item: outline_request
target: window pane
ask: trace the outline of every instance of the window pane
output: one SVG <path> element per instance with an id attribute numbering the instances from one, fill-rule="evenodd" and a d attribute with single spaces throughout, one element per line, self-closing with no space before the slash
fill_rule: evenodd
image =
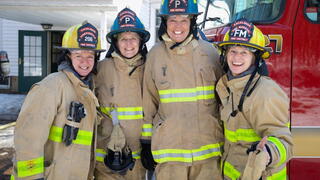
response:
<path id="1" fill-rule="evenodd" d="M 30 41 L 29 43 L 30 39 L 30 36 L 24 36 L 24 44 L 25 46 L 29 46 L 29 45 Z"/>
<path id="2" fill-rule="evenodd" d="M 320 23 L 320 0 L 308 0 L 310 1 L 305 1 L 305 7 L 304 12 L 307 18 L 311 21 L 315 23 Z"/>
<path id="3" fill-rule="evenodd" d="M 30 56 L 29 47 L 29 46 L 26 47 L 25 45 L 24 50 L 24 56 Z"/>
<path id="4" fill-rule="evenodd" d="M 37 57 L 40 56 L 41 57 L 42 52 L 41 51 L 41 47 L 36 47 L 36 53 L 35 53 Z"/>
<path id="5" fill-rule="evenodd" d="M 33 57 L 36 55 L 35 50 L 36 52 L 36 47 L 32 46 L 30 46 L 30 56 Z"/>
<path id="6" fill-rule="evenodd" d="M 34 36 L 30 36 L 30 46 L 35 46 L 36 41 L 36 37 Z"/>
<path id="7" fill-rule="evenodd" d="M 36 39 L 36 46 L 41 47 L 42 45 L 42 38 L 39 36 L 37 36 Z"/>
<path id="8" fill-rule="evenodd" d="M 275 21 L 281 14 L 284 8 L 282 8 L 284 4 L 284 0 L 211 0 L 208 8 L 206 20 L 205 28 L 217 27 L 236 20 L 243 17 L 253 22 L 265 22 L 263 23 Z M 199 0 L 199 11 L 204 12 L 208 1 L 206 0 Z M 201 23 L 203 21 L 203 17 L 204 13 L 198 17 L 198 23 Z"/>

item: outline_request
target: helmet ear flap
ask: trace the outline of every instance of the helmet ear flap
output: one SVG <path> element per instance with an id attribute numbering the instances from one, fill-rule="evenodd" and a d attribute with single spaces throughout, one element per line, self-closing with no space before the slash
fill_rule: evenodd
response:
<path id="1" fill-rule="evenodd" d="M 271 55 L 269 51 L 267 51 L 263 53 L 261 57 L 264 59 L 268 59 Z"/>
<path id="2" fill-rule="evenodd" d="M 219 48 L 219 52 L 220 56 L 219 58 L 221 66 L 224 72 L 228 72 L 228 68 L 227 57 L 225 56 L 226 52 L 227 51 Z"/>

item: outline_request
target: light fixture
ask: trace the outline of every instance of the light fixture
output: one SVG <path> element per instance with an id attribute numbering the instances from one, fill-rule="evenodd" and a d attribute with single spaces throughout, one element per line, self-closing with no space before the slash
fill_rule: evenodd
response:
<path id="1" fill-rule="evenodd" d="M 42 28 L 45 30 L 50 30 L 51 29 L 53 25 L 48 23 L 41 23 Z"/>

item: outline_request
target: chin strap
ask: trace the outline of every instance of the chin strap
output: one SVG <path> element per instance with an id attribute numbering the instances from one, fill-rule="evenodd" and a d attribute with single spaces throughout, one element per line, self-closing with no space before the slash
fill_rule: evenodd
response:
<path id="1" fill-rule="evenodd" d="M 249 97 L 252 93 L 261 77 L 261 75 L 259 75 L 259 77 L 253 86 L 250 90 L 249 89 L 249 88 L 252 83 L 253 80 L 256 74 L 259 70 L 259 66 L 257 66 L 257 67 L 250 76 L 250 77 L 246 84 L 239 101 L 238 108 L 238 110 L 234 110 L 232 111 L 231 116 L 234 117 L 237 115 L 238 111 L 242 112 L 243 108 L 243 104 L 246 96 Z M 232 108 L 233 106 L 233 96 L 232 98 Z M 250 93 L 247 93 L 248 91 L 249 90 L 249 92 Z"/>

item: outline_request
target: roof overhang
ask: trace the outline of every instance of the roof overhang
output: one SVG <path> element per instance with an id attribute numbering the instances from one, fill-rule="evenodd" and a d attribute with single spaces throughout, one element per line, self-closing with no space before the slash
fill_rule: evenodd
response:
<path id="1" fill-rule="evenodd" d="M 113 0 L 58 0 L 0 0 L 0 18 L 40 25 L 41 24 L 51 24 L 55 27 L 59 27 L 66 28 L 72 25 L 78 24 L 85 20 L 89 21 L 99 27 L 101 22 L 102 17 L 106 15 L 104 14 L 106 13 L 111 15 L 107 16 L 108 22 L 112 22 L 114 18 L 111 14 L 116 14 L 117 10 L 117 6 L 113 5 Z"/>

